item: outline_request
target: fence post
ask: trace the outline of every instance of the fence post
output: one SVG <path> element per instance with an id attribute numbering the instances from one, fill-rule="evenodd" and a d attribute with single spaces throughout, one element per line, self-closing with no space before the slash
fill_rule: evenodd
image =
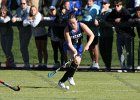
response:
<path id="1" fill-rule="evenodd" d="M 131 44 L 132 48 L 132 53 L 131 51 L 132 57 L 132 72 L 135 72 L 134 59 L 134 36 L 132 39 L 132 46 Z"/>

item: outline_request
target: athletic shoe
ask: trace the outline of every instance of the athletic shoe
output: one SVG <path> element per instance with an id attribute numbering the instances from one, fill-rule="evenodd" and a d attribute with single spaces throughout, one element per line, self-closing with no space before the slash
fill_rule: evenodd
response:
<path id="1" fill-rule="evenodd" d="M 127 67 L 123 66 L 122 66 L 120 70 L 117 71 L 120 72 L 127 72 L 127 70 L 129 70 Z"/>
<path id="2" fill-rule="evenodd" d="M 94 62 L 93 62 L 91 66 L 91 69 L 99 69 L 99 64 Z"/>
<path id="3" fill-rule="evenodd" d="M 24 66 L 22 67 L 29 68 L 30 68 L 30 64 L 24 64 Z"/>
<path id="4" fill-rule="evenodd" d="M 24 64 L 23 69 L 27 70 L 30 69 L 30 64 Z"/>
<path id="5" fill-rule="evenodd" d="M 127 70 L 116 70 L 119 72 L 127 72 Z"/>
<path id="6" fill-rule="evenodd" d="M 69 77 L 68 80 L 68 81 L 70 84 L 71 85 L 75 86 L 75 83 L 73 77 Z"/>
<path id="7" fill-rule="evenodd" d="M 5 61 L 6 67 L 12 68 L 15 68 L 16 67 L 16 63 L 15 65 L 14 60 L 9 57 L 8 59 L 7 57 L 6 63 Z"/>
<path id="8" fill-rule="evenodd" d="M 104 72 L 105 71 L 106 72 L 110 72 L 111 70 L 111 68 L 105 68 Z"/>
<path id="9" fill-rule="evenodd" d="M 137 69 L 140 70 L 140 66 L 137 66 Z"/>
<path id="10" fill-rule="evenodd" d="M 40 70 L 44 70 L 47 69 L 47 65 L 43 64 L 44 65 L 41 64 L 40 63 L 36 69 Z"/>
<path id="11" fill-rule="evenodd" d="M 53 66 L 53 68 L 59 68 L 60 67 L 60 63 L 55 63 Z"/>
<path id="12" fill-rule="evenodd" d="M 17 65 L 13 62 L 6 62 L 6 67 L 13 68 L 17 67 L 15 66 Z"/>
<path id="13" fill-rule="evenodd" d="M 64 83 L 59 81 L 58 83 L 59 87 L 64 88 L 66 87 Z"/>

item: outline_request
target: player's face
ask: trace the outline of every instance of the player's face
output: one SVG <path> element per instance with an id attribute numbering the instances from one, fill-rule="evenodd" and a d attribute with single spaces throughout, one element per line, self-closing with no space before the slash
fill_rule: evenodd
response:
<path id="1" fill-rule="evenodd" d="M 27 4 L 26 0 L 21 0 L 21 8 L 24 9 L 26 8 Z"/>
<path id="2" fill-rule="evenodd" d="M 31 13 L 34 17 L 37 13 L 37 8 L 36 7 L 32 7 L 31 9 Z"/>
<path id="3" fill-rule="evenodd" d="M 137 11 L 136 13 L 138 18 L 140 18 L 140 11 Z"/>
<path id="4" fill-rule="evenodd" d="M 119 12 L 120 12 L 123 6 L 120 4 L 116 4 L 115 7 L 116 11 Z"/>
<path id="5" fill-rule="evenodd" d="M 109 8 L 110 4 L 108 3 L 103 2 L 102 4 L 102 8 L 106 8 L 104 9 Z"/>
<path id="6" fill-rule="evenodd" d="M 66 10 L 69 10 L 70 6 L 70 2 L 65 2 L 64 6 Z"/>
<path id="7" fill-rule="evenodd" d="M 87 5 L 89 6 L 93 5 L 94 1 L 93 3 L 93 0 L 87 0 Z"/>
<path id="8" fill-rule="evenodd" d="M 69 25 L 70 25 L 72 29 L 76 29 L 77 27 L 77 22 L 76 18 L 72 18 L 70 19 L 69 20 Z"/>
<path id="9" fill-rule="evenodd" d="M 51 9 L 50 12 L 51 15 L 56 15 L 56 9 Z"/>
<path id="10" fill-rule="evenodd" d="M 4 17 L 7 15 L 7 11 L 5 9 L 1 9 L 1 16 Z"/>

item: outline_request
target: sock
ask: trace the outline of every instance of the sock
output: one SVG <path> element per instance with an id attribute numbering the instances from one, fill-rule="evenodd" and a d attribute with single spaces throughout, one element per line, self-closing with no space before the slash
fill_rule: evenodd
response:
<path id="1" fill-rule="evenodd" d="M 95 64 L 95 61 L 93 59 L 92 64 Z"/>
<path id="2" fill-rule="evenodd" d="M 73 62 L 72 61 L 70 68 L 70 72 L 68 77 L 73 77 L 74 74 L 78 66 L 78 65 Z"/>
<path id="3" fill-rule="evenodd" d="M 70 67 L 69 67 L 67 71 L 61 79 L 60 82 L 64 82 L 67 81 L 68 77 L 73 77 L 74 74 L 76 70 L 78 65 L 73 62 L 72 62 Z"/>

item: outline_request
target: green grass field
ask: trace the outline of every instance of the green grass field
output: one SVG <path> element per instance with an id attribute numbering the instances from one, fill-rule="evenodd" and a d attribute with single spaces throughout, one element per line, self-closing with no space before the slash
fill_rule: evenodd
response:
<path id="1" fill-rule="evenodd" d="M 12 50 L 15 58 L 15 62 L 18 63 L 23 63 L 23 62 L 20 50 L 19 39 L 19 35 L 18 31 L 16 27 L 13 27 L 14 31 L 14 41 Z M 31 64 L 34 63 L 38 63 L 37 52 L 37 50 L 35 44 L 34 38 L 32 36 L 32 38 L 29 45 L 30 62 Z M 114 35 L 113 49 L 112 52 L 112 66 L 113 66 L 117 67 L 116 66 L 120 68 L 119 66 L 118 55 L 117 57 L 116 42 L 116 32 Z M 48 63 L 49 65 L 54 63 L 53 58 L 52 47 L 50 41 L 50 39 L 48 39 L 48 55 L 49 53 L 48 58 Z M 91 58 L 89 57 L 89 53 L 87 52 L 86 51 L 83 55 L 83 56 L 82 60 L 81 65 L 90 65 L 91 63 Z M 134 49 L 135 53 L 134 57 L 135 55 L 134 63 L 135 61 L 135 66 L 137 66 L 138 56 L 137 58 L 138 54 L 138 46 L 139 40 L 137 35 L 136 33 L 135 42 L 135 47 Z M 1 45 L 0 48 L 0 62 L 4 63 L 6 61 L 5 57 L 1 48 Z M 99 57 L 99 65 L 102 67 L 104 67 L 104 64 L 101 57 Z M 86 42 L 86 36 L 84 36 L 83 44 L 84 43 Z"/>
<path id="2" fill-rule="evenodd" d="M 14 86 L 18 85 L 22 88 L 21 89 L 20 91 L 14 91 L 0 84 L 0 100 L 139 100 L 140 98 L 140 77 L 139 73 L 125 73 L 97 72 L 76 72 L 75 77 L 76 86 L 70 86 L 70 89 L 68 90 L 58 88 L 57 83 L 64 73 L 63 71 L 59 72 L 52 78 L 47 78 L 47 75 L 48 71 L 38 71 L 8 70 L 1 70 L 0 73 L 0 79 L 1 79 Z M 69 85 L 68 81 L 67 83 L 66 81 L 66 85 Z"/>
<path id="3" fill-rule="evenodd" d="M 29 71 L 23 70 L 0 70 L 0 80 L 3 80 L 8 83 L 14 86 L 18 85 L 21 87 L 21 91 L 14 91 L 0 84 L 0 100 L 139 100 L 140 98 L 140 77 L 139 73 L 132 73 L 100 72 L 76 72 L 75 77 L 76 86 L 70 86 L 70 90 L 66 90 L 58 88 L 57 83 L 64 73 L 62 71 L 58 73 L 52 78 L 47 78 L 48 71 L 37 71 L 27 70 Z M 14 42 L 12 51 L 13 51 L 16 63 L 23 63 L 19 47 L 19 40 L 17 28 L 14 27 Z M 30 42 L 29 50 L 30 56 L 30 63 L 38 63 L 36 49 L 34 39 L 33 37 Z M 116 66 L 116 67 L 120 68 L 119 66 L 116 48 L 116 38 L 114 33 L 113 52 L 112 66 Z M 82 59 L 81 65 L 90 65 L 91 61 L 88 52 L 85 52 Z M 53 60 L 52 49 L 51 44 L 49 39 L 48 42 L 48 54 L 49 52 L 48 64 L 53 64 Z M 138 41 L 139 41 L 137 36 L 135 39 L 135 66 L 137 66 L 137 55 Z M 0 60 L 3 64 L 5 62 L 5 58 L 0 45 Z M 99 61 L 100 67 L 104 67 L 104 62 L 103 64 L 102 59 L 100 56 Z M 86 40 L 84 36 L 84 44 Z M 70 84 L 66 82 L 66 86 Z"/>

